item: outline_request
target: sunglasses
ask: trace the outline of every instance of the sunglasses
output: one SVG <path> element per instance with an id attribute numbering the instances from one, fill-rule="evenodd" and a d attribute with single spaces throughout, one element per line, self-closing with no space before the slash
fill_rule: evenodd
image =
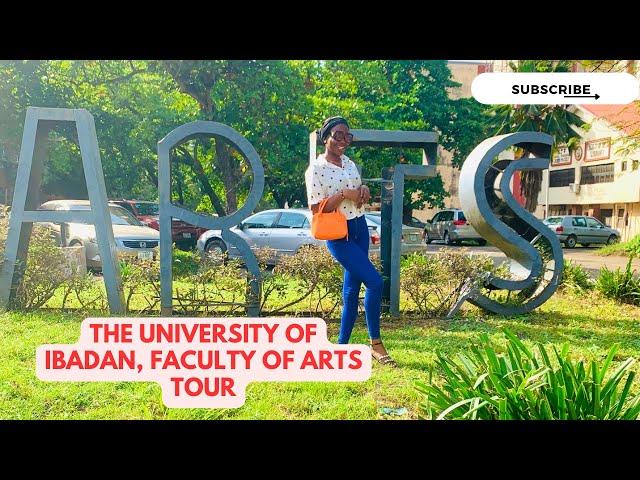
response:
<path id="1" fill-rule="evenodd" d="M 331 133 L 331 136 L 334 140 L 339 141 L 345 141 L 349 142 L 349 143 L 353 141 L 354 135 L 350 133 L 345 133 L 341 131 L 337 131 L 339 132 L 335 132 Z"/>

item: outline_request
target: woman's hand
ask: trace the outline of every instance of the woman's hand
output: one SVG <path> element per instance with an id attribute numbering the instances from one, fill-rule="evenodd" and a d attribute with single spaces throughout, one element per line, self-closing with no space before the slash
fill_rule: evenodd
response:
<path id="1" fill-rule="evenodd" d="M 346 188 L 342 190 L 345 199 L 348 199 L 356 203 L 360 201 L 360 190 L 358 189 L 350 189 Z"/>
<path id="2" fill-rule="evenodd" d="M 356 201 L 357 207 L 359 208 L 364 204 L 368 203 L 371 197 L 369 189 L 366 185 L 362 184 L 357 190 L 358 194 L 358 198 Z"/>
<path id="3" fill-rule="evenodd" d="M 364 204 L 368 203 L 370 201 L 371 195 L 368 186 L 363 184 L 359 187 L 360 195 L 360 201 Z"/>

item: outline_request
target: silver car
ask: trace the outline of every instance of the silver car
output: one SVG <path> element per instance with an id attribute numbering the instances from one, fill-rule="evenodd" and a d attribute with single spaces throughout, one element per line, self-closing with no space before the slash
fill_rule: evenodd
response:
<path id="1" fill-rule="evenodd" d="M 142 259 L 153 259 L 157 256 L 159 241 L 159 232 L 151 228 L 145 226 L 125 209 L 113 204 L 109 204 L 113 231 L 117 252 L 124 254 L 134 255 Z M 70 246 L 85 246 L 87 266 L 96 269 L 102 269 L 102 264 L 96 239 L 95 226 L 81 223 L 66 223 L 67 229 L 67 238 L 65 243 Z M 86 200 L 53 200 L 41 205 L 37 210 L 66 211 L 90 211 L 90 202 Z M 45 222 L 43 224 L 54 231 L 59 238 L 61 225 Z"/>
<path id="2" fill-rule="evenodd" d="M 458 244 L 465 240 L 475 240 L 479 245 L 483 246 L 487 243 L 469 223 L 461 209 L 446 209 L 437 213 L 432 219 L 428 221 L 424 229 L 424 241 L 428 244 L 435 240 L 442 240 L 446 245 Z"/>
<path id="3" fill-rule="evenodd" d="M 413 227 L 403 224 L 401 236 L 401 255 L 408 255 L 417 252 L 424 252 L 427 248 L 422 242 L 422 229 Z M 380 212 L 368 212 L 365 215 L 369 228 L 371 240 L 370 243 L 370 253 L 374 255 L 379 255 L 380 247 L 381 226 L 382 221 Z"/>
<path id="4" fill-rule="evenodd" d="M 564 216 L 553 216 L 548 218 L 543 221 L 549 228 L 557 234 L 559 240 L 568 248 L 574 248 L 578 242 L 586 247 L 592 244 L 612 244 L 618 242 L 621 237 L 620 232 L 601 223 L 598 219 L 589 216 L 569 215 Z"/>
<path id="5" fill-rule="evenodd" d="M 311 228 L 312 212 L 307 209 L 273 209 L 256 213 L 246 219 L 239 225 L 231 228 L 230 230 L 245 240 L 252 250 L 267 247 L 276 250 L 276 255 L 294 255 L 302 246 L 309 245 L 325 246 L 326 241 L 314 239 L 311 234 Z M 228 253 L 228 258 L 241 258 L 240 252 L 235 246 L 228 244 L 222 239 L 221 230 L 208 230 L 201 235 L 197 242 L 197 248 L 202 253 L 210 253 L 218 255 Z M 368 219 L 370 252 L 375 255 L 380 247 L 376 224 Z M 273 258 L 273 263 L 277 263 L 277 258 Z"/>

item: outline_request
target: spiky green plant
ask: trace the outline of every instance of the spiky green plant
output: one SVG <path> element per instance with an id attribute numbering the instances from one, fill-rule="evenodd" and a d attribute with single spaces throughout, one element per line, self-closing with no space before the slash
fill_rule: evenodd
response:
<path id="1" fill-rule="evenodd" d="M 516 420 L 535 419 L 542 420 L 559 419 L 563 420 L 582 419 L 637 419 L 640 414 L 640 395 L 631 396 L 630 391 L 635 375 L 630 369 L 635 360 L 631 357 L 624 361 L 611 373 L 612 362 L 618 349 L 617 345 L 612 346 L 605 360 L 601 363 L 594 361 L 585 365 L 583 361 L 572 361 L 568 355 L 568 345 L 564 345 L 560 351 L 552 346 L 553 354 L 549 355 L 544 345 L 538 344 L 536 353 L 508 330 L 503 330 L 508 340 L 506 353 L 499 353 L 491 346 L 487 335 L 483 333 L 481 346 L 472 346 L 470 355 L 458 353 L 458 362 L 441 354 L 437 356 L 436 367 L 444 376 L 441 386 L 432 382 L 433 370 L 428 383 L 417 382 L 416 387 L 425 397 L 420 407 L 425 417 L 431 419 L 459 419 Z"/>

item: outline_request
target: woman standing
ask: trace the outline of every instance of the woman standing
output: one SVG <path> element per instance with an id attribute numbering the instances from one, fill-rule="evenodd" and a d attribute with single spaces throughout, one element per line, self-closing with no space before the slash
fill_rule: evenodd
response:
<path id="1" fill-rule="evenodd" d="M 323 211 L 329 212 L 339 209 L 347 219 L 348 234 L 346 238 L 337 240 L 327 240 L 326 244 L 331 254 L 344 268 L 343 307 L 338 343 L 348 344 L 358 311 L 358 299 L 361 286 L 364 282 L 366 289 L 364 304 L 365 310 L 365 318 L 369 333 L 373 358 L 384 364 L 396 366 L 395 362 L 388 354 L 380 337 L 380 317 L 383 280 L 380 274 L 372 264 L 368 256 L 369 236 L 363 205 L 370 200 L 369 188 L 363 184 L 356 165 L 343 153 L 353 140 L 347 121 L 341 117 L 331 117 L 325 120 L 318 134 L 325 146 L 325 151 L 307 169 L 305 176 L 309 207 L 313 213 L 317 213 L 320 203 L 328 198 Z"/>

